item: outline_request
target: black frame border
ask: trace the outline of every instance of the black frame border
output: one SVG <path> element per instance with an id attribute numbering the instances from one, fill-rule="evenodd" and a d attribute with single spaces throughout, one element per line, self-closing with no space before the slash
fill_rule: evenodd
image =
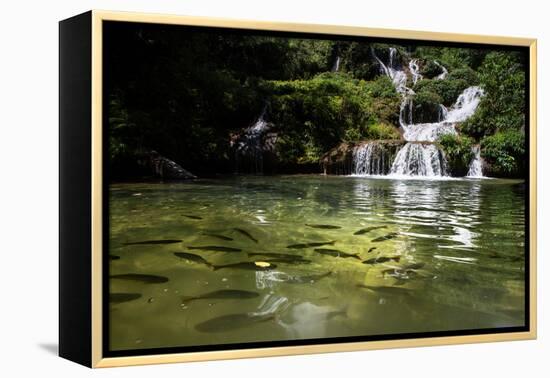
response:
<path id="1" fill-rule="evenodd" d="M 190 346 L 123 350 L 115 351 L 109 350 L 109 303 L 108 299 L 109 285 L 109 259 L 105 258 L 109 250 L 109 162 L 108 145 L 109 139 L 108 118 L 108 95 L 105 90 L 108 79 L 107 70 L 103 69 L 102 120 L 102 173 L 103 177 L 102 194 L 102 280 L 102 358 L 185 353 L 223 351 L 279 347 L 295 347 L 313 345 L 395 340 L 421 339 L 443 337 L 464 336 L 526 332 L 531 331 L 531 302 L 530 219 L 531 165 L 531 122 L 532 100 L 530 95 L 531 85 L 531 61 L 530 48 L 526 46 L 436 41 L 401 38 L 392 38 L 299 32 L 277 31 L 204 26 L 179 25 L 122 21 L 109 21 L 103 20 L 102 24 L 103 46 L 103 68 L 107 62 L 109 57 L 104 48 L 107 36 L 105 25 L 111 23 L 126 23 L 135 27 L 152 27 L 181 28 L 201 32 L 259 35 L 294 38 L 336 40 L 362 42 L 445 47 L 455 47 L 504 50 L 521 52 L 525 58 L 525 151 L 527 162 L 525 182 L 525 298 L 525 326 L 509 327 L 411 333 L 403 333 L 331 338 L 302 339 L 241 343 L 213 344 Z"/>

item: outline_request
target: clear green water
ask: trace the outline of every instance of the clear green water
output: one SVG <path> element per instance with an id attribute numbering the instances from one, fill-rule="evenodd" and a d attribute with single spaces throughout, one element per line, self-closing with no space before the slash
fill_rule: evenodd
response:
<path id="1" fill-rule="evenodd" d="M 520 326 L 524 325 L 524 186 L 521 182 L 506 180 L 461 180 L 439 181 L 378 179 L 359 177 L 307 176 L 237 177 L 177 183 L 151 183 L 115 184 L 110 186 L 110 254 L 121 257 L 110 262 L 110 275 L 133 273 L 158 275 L 169 278 L 165 283 L 145 283 L 120 279 L 110 279 L 110 293 L 139 293 L 139 298 L 109 305 L 111 350 L 119 350 L 248 342 Z M 311 263 L 293 264 L 277 262 L 275 270 L 259 272 L 232 268 L 213 270 L 206 265 L 179 259 L 173 252 L 189 252 L 201 256 L 214 265 L 248 261 L 266 261 L 268 257 L 248 257 L 247 252 L 268 252 L 300 255 Z M 363 261 L 378 257 L 399 257 L 399 263 L 392 260 L 374 264 L 362 264 L 361 260 L 321 255 L 311 248 L 288 249 L 293 243 L 336 241 L 330 248 L 349 253 L 358 253 Z M 221 289 L 236 289 L 256 292 L 258 297 L 239 299 L 205 299 L 182 303 L 182 296 L 195 296 Z M 189 250 L 189 246 L 208 245 L 238 248 L 244 252 L 224 252 Z M 182 239 L 181 243 L 161 245 L 124 245 L 126 243 L 161 239 Z M 360 229 L 372 226 L 387 226 L 361 235 L 353 235 Z M 316 229 L 305 224 L 335 225 L 340 229 Z M 399 233 L 395 238 L 378 242 L 372 240 L 391 233 Z M 257 244 L 233 228 L 244 229 L 257 239 Z M 203 233 L 219 234 L 234 239 L 227 242 Z M 415 269 L 391 271 L 411 264 L 417 264 Z M 251 314 L 230 318 L 217 318 L 229 314 Z M 329 272 L 328 276 L 318 279 L 310 277 Z M 198 216 L 203 219 L 192 219 L 184 215 Z M 200 324 L 212 319 L 214 323 Z"/>

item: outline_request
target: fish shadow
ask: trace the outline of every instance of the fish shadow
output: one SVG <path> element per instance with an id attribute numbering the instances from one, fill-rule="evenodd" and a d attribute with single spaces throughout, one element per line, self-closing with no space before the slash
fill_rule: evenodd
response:
<path id="1" fill-rule="evenodd" d="M 47 352 L 56 356 L 59 354 L 59 348 L 57 343 L 39 343 L 38 346 L 40 348 Z"/>

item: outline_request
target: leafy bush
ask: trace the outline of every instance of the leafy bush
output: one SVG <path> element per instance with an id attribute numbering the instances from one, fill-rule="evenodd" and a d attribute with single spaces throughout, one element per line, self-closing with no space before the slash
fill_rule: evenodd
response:
<path id="1" fill-rule="evenodd" d="M 420 74 L 429 79 L 431 79 L 443 73 L 443 71 L 440 66 L 436 64 L 433 60 L 426 60 L 428 61 L 424 61 L 420 68 Z"/>
<path id="2" fill-rule="evenodd" d="M 501 176 L 515 176 L 524 171 L 526 165 L 525 146 L 525 135 L 521 131 L 515 130 L 505 130 L 490 136 L 487 136 L 481 140 L 481 155 L 485 160 L 489 167 L 492 175 Z"/>
<path id="3" fill-rule="evenodd" d="M 473 142 L 471 138 L 464 136 L 449 134 L 441 135 L 437 143 L 443 151 L 447 160 L 452 176 L 463 176 L 467 174 L 470 162 L 473 156 L 472 150 Z"/>
<path id="4" fill-rule="evenodd" d="M 270 119 L 276 126 L 277 130 L 283 137 L 277 146 L 280 156 L 287 162 L 297 161 L 301 162 L 317 160 L 322 154 L 345 140 L 358 140 L 368 138 L 399 138 L 393 126 L 382 126 L 378 124 L 389 124 L 399 111 L 400 98 L 389 80 L 384 76 L 370 83 L 354 79 L 346 73 L 323 73 L 309 80 L 279 81 L 266 82 L 261 85 L 272 94 L 271 101 Z"/>
<path id="5" fill-rule="evenodd" d="M 439 119 L 440 105 L 443 101 L 440 95 L 435 92 L 428 90 L 424 90 L 419 92 L 414 96 L 413 101 L 413 123 L 424 123 L 437 122 Z"/>
<path id="6" fill-rule="evenodd" d="M 490 135 L 496 132 L 510 129 L 515 130 L 521 130 L 525 122 L 525 70 L 520 56 L 514 53 L 502 52 L 491 52 L 486 57 L 479 71 L 479 77 L 481 85 L 485 93 L 475 114 L 462 125 L 461 130 L 465 133 L 477 139 Z"/>
<path id="7" fill-rule="evenodd" d="M 466 83 L 467 86 L 473 86 L 479 84 L 479 79 L 475 71 L 468 67 L 464 67 L 466 68 L 461 68 L 451 71 L 447 77 L 447 80 L 451 81 L 456 80 L 460 80 Z"/>
<path id="8" fill-rule="evenodd" d="M 441 103 L 448 107 L 453 105 L 456 101 L 458 97 L 469 85 L 467 81 L 462 79 L 446 79 L 444 80 L 420 80 L 414 87 L 414 91 L 419 95 L 426 91 L 432 92 L 438 94 L 441 98 Z"/>

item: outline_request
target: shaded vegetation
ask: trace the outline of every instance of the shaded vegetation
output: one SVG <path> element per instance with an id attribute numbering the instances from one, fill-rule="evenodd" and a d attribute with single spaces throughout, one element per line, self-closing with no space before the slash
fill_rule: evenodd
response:
<path id="1" fill-rule="evenodd" d="M 464 176 L 468 173 L 469 164 L 473 156 L 472 150 L 473 142 L 472 138 L 466 136 L 446 134 L 439 138 L 438 143 L 445 155 L 449 165 L 450 171 L 453 176 Z"/>
<path id="2" fill-rule="evenodd" d="M 323 154 L 342 143 L 366 140 L 400 140 L 399 115 L 401 98 L 390 79 L 383 74 L 372 52 L 383 60 L 389 59 L 389 45 L 365 41 L 323 40 L 286 38 L 281 35 L 252 35 L 208 29 L 137 24 L 107 23 L 105 31 L 106 108 L 109 125 L 109 151 L 114 177 L 129 172 L 132 159 L 140 153 L 153 150 L 172 159 L 196 174 L 231 173 L 235 166 L 235 142 L 247 127 L 251 126 L 267 105 L 266 118 L 272 126 L 270 131 L 276 135 L 274 150 L 278 162 L 285 165 L 317 164 Z M 458 127 L 461 135 L 455 138 L 444 137 L 439 142 L 455 168 L 452 172 L 461 172 L 470 156 L 471 143 L 481 143 L 483 157 L 496 175 L 521 175 L 523 167 L 525 92 L 525 62 L 522 54 L 511 51 L 443 47 L 392 45 L 397 48 L 396 58 L 404 68 L 409 58 L 418 59 L 423 80 L 407 84 L 416 92 L 413 102 L 415 123 L 438 121 L 442 104 L 450 108 L 464 89 L 479 84 L 486 92 L 475 115 Z M 442 73 L 442 64 L 449 72 L 444 81 L 436 78 Z M 339 63 L 338 72 L 333 72 L 337 59 Z"/>

